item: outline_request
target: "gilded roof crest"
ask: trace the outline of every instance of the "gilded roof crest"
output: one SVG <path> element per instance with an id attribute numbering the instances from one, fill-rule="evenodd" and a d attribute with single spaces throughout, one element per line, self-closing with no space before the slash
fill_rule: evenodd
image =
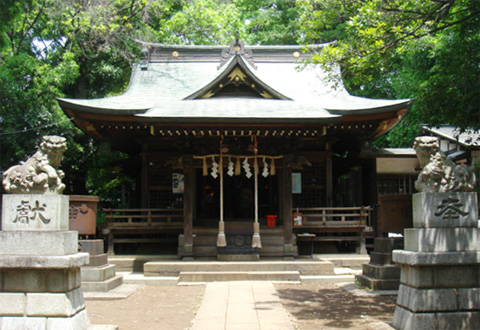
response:
<path id="1" fill-rule="evenodd" d="M 217 69 L 220 69 L 232 56 L 241 55 L 254 69 L 258 69 L 257 68 L 253 60 L 253 53 L 251 49 L 245 48 L 245 44 L 237 38 L 230 43 L 229 47 L 223 49 L 221 55 L 221 61 Z"/>

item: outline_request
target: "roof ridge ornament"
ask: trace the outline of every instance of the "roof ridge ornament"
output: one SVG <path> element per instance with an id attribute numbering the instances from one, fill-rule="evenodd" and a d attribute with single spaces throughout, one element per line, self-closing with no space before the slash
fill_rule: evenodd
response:
<path id="1" fill-rule="evenodd" d="M 142 58 L 140 62 L 140 66 L 141 70 L 147 70 L 150 58 L 150 54 L 151 46 L 146 44 L 142 44 L 141 54 Z"/>
<path id="2" fill-rule="evenodd" d="M 232 41 L 228 47 L 223 49 L 221 55 L 221 61 L 217 69 L 218 70 L 224 66 L 228 61 L 231 57 L 239 55 L 241 56 L 256 70 L 257 68 L 253 60 L 253 53 L 251 49 L 245 48 L 245 43 L 238 39 L 238 33 L 236 39 Z"/>

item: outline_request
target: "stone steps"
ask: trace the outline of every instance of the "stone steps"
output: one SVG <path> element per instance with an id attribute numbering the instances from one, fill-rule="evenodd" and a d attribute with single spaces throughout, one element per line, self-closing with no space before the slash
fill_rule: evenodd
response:
<path id="1" fill-rule="evenodd" d="M 297 271 L 196 271 L 194 272 L 181 272 L 179 275 L 179 283 L 213 282 L 220 281 L 270 281 L 293 282 L 300 282 L 300 273 Z"/>
<path id="2" fill-rule="evenodd" d="M 116 273 L 116 269 L 115 265 L 108 264 L 99 266 L 91 267 L 81 267 L 81 274 L 82 282 L 104 281 L 113 277 L 114 277 Z"/>
<path id="3" fill-rule="evenodd" d="M 370 262 L 370 256 L 367 254 L 337 254 L 333 255 L 327 254 L 318 254 L 320 255 L 315 255 L 315 259 L 317 259 L 332 262 L 336 268 L 345 268 L 358 269 L 362 269 L 363 264 Z"/>
<path id="4" fill-rule="evenodd" d="M 88 292 L 107 292 L 119 286 L 123 283 L 123 277 L 119 275 L 115 276 L 103 281 L 82 281 L 82 287 L 83 291 Z"/>
<path id="5" fill-rule="evenodd" d="M 353 276 L 355 275 L 322 275 L 320 276 L 300 276 L 300 279 L 301 283 L 308 284 L 333 283 L 338 283 L 353 282 L 355 277 Z"/>
<path id="6" fill-rule="evenodd" d="M 141 273 L 123 273 L 123 279 L 124 284 L 135 285 L 158 286 L 175 286 L 179 284 L 179 276 L 154 276 L 146 277 Z"/>
<path id="7" fill-rule="evenodd" d="M 331 262 L 319 260 L 313 261 L 255 261 L 251 262 L 247 261 L 231 261 L 227 262 L 215 261 L 193 261 L 189 262 L 181 261 L 172 262 L 164 261 L 155 261 L 144 263 L 144 274 L 146 277 L 157 276 L 178 276 L 183 272 L 273 272 L 271 273 L 295 271 L 302 275 L 334 275 L 334 266 Z"/>
<path id="8" fill-rule="evenodd" d="M 152 261 L 178 261 L 179 257 L 175 255 L 162 256 L 146 255 L 119 255 L 115 256 L 108 256 L 108 262 L 115 265 L 117 272 L 143 272 L 143 267 L 145 263 Z"/>
<path id="9" fill-rule="evenodd" d="M 141 273 L 123 273 L 124 279 L 124 284 L 133 285 L 160 286 L 192 285 L 206 282 L 206 280 L 189 282 L 185 281 L 180 281 L 180 276 L 154 276 L 146 277 Z M 347 283 L 345 282 L 354 283 L 354 275 L 349 274 L 347 275 L 343 274 L 341 275 L 300 275 L 298 281 L 301 283 L 311 284 L 330 283 Z M 269 276 L 264 278 L 267 280 L 273 280 L 273 276 Z M 286 281 L 285 279 L 281 279 L 281 281 Z"/>
<path id="10" fill-rule="evenodd" d="M 84 292 L 107 292 L 119 286 L 123 283 L 123 276 L 116 276 L 116 266 L 113 264 L 108 264 L 108 257 L 103 251 L 103 240 L 94 239 L 92 240 L 80 240 L 79 245 L 82 251 L 89 253 L 89 264 L 81 268 L 81 275 L 82 287 Z"/>
<path id="11" fill-rule="evenodd" d="M 382 279 L 370 277 L 364 274 L 363 275 L 359 275 L 354 278 L 359 282 L 359 284 L 364 287 L 367 287 L 372 290 L 376 291 L 383 290 L 398 290 L 400 284 L 400 280 L 398 279 L 388 279 L 380 278 Z"/>

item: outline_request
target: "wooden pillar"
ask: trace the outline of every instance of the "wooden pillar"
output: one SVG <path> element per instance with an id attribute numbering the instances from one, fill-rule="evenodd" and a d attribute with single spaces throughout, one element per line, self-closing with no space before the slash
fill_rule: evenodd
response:
<path id="1" fill-rule="evenodd" d="M 142 151 L 141 158 L 142 156 L 141 173 L 141 207 L 144 208 L 149 208 L 148 202 L 149 198 L 148 175 L 149 162 L 147 152 L 147 145 L 143 143 L 142 147 Z"/>
<path id="2" fill-rule="evenodd" d="M 293 234 L 293 210 L 292 187 L 292 170 L 284 160 L 282 167 L 280 185 L 280 198 L 282 202 L 281 204 L 282 208 L 281 212 L 283 221 L 284 235 L 284 259 L 293 259 L 294 255 Z"/>
<path id="3" fill-rule="evenodd" d="M 331 149 L 331 144 L 330 142 L 326 142 L 326 149 L 327 153 L 326 164 L 326 197 L 327 207 L 333 207 L 333 172 L 332 157 L 333 153 Z"/>
<path id="4" fill-rule="evenodd" d="M 193 162 L 193 158 L 190 156 L 184 156 L 182 162 L 184 177 L 183 209 L 183 218 L 184 222 L 183 227 L 183 240 L 182 255 L 184 260 L 193 258 L 193 221 L 195 205 L 195 168 Z"/>

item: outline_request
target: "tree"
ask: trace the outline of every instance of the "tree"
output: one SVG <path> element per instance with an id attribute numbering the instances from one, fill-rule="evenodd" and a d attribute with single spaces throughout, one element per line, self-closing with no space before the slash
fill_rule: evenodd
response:
<path id="1" fill-rule="evenodd" d="M 315 56 L 314 60 L 322 63 L 327 67 L 334 62 L 342 63 L 344 78 L 348 87 L 353 93 L 365 96 L 402 98 L 407 97 L 415 99 L 415 104 L 404 121 L 393 130 L 385 139 L 393 145 L 409 145 L 420 124 L 427 123 L 432 125 L 449 124 L 464 128 L 480 129 L 480 78 L 480 3 L 475 0 L 444 0 L 440 1 L 402 0 L 370 0 L 359 2 L 350 1 L 338 2 L 333 0 L 321 1 L 306 0 L 301 2 L 303 7 L 311 10 L 303 11 L 302 22 L 306 34 L 310 40 L 336 34 L 339 38 L 336 43 L 326 48 L 324 52 Z"/>
<path id="2" fill-rule="evenodd" d="M 235 0 L 234 3 L 240 13 L 241 19 L 244 25 L 246 42 L 250 44 L 279 45 L 302 44 L 303 38 L 300 28 L 299 13 L 299 9 L 295 1 L 285 0 L 263 0 L 259 1 L 245 0 Z"/>
<path id="3" fill-rule="evenodd" d="M 32 0 L 24 2 L 2 2 L 2 8 L 7 14 L 0 28 L 0 123 L 2 127 L 0 135 L 0 145 L 1 151 L 0 168 L 4 170 L 32 154 L 42 135 L 49 134 L 64 135 L 68 140 L 68 147 L 62 167 L 66 173 L 67 192 L 86 193 L 85 184 L 86 170 L 97 147 L 94 141 L 87 137 L 79 130 L 71 124 L 56 102 L 56 97 L 93 97 L 122 91 L 130 70 L 128 60 L 134 53 L 135 42 L 129 35 L 135 26 L 128 24 L 129 20 L 139 21 L 140 14 L 145 6 L 143 2 L 131 1 L 78 1 Z M 130 51 L 125 48 L 130 45 Z"/>

